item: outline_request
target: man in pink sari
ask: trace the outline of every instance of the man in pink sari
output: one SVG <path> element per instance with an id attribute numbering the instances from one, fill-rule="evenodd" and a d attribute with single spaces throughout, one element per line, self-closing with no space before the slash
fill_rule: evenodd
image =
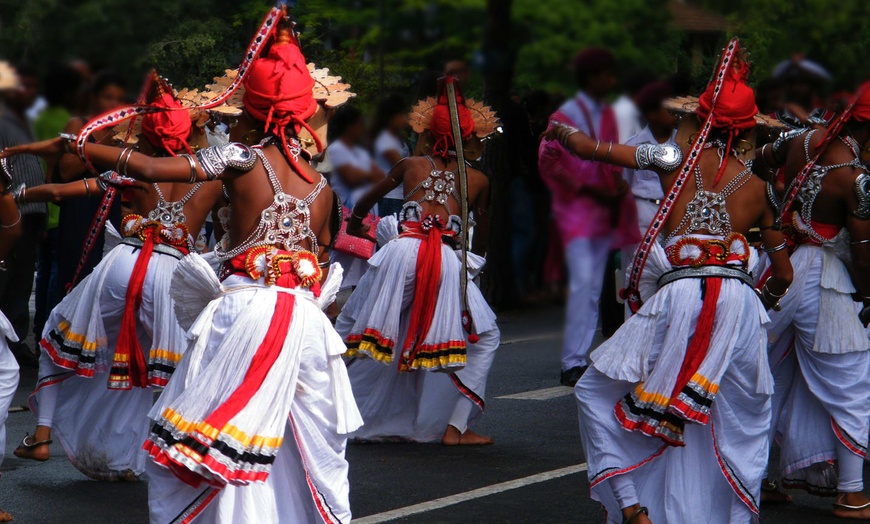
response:
<path id="1" fill-rule="evenodd" d="M 637 227 L 637 209 L 626 184 L 621 175 L 621 168 L 605 164 L 610 155 L 606 145 L 594 155 L 597 161 L 584 160 L 570 154 L 557 142 L 544 139 L 539 150 L 540 173 L 552 192 L 554 214 L 564 246 L 569 278 L 569 296 L 567 305 L 565 337 L 562 355 L 561 384 L 573 387 L 588 365 L 587 357 L 599 319 L 599 300 L 602 290 L 605 268 L 609 251 L 640 242 Z M 609 50 L 598 48 L 591 48 L 580 52 L 575 59 L 574 64 L 579 91 L 575 97 L 564 104 L 551 116 L 551 120 L 575 127 L 604 144 L 618 141 L 618 131 L 613 109 L 603 101 L 616 85 L 614 57 Z"/>

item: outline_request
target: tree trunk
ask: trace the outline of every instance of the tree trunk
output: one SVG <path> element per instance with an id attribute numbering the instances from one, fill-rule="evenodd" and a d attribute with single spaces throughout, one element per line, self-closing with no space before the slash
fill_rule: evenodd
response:
<path id="1" fill-rule="evenodd" d="M 482 277 L 482 289 L 490 304 L 497 309 L 508 308 L 515 304 L 517 296 L 512 260 L 512 232 L 510 186 L 513 178 L 510 145 L 510 126 L 504 125 L 505 133 L 487 142 L 484 157 L 484 170 L 489 178 L 491 190 L 490 219 L 490 233 L 487 256 L 487 265 Z M 487 0 L 482 50 L 484 58 L 484 99 L 493 107 L 505 125 L 505 118 L 510 112 L 509 90 L 512 82 L 513 66 L 511 47 L 511 0 Z"/>

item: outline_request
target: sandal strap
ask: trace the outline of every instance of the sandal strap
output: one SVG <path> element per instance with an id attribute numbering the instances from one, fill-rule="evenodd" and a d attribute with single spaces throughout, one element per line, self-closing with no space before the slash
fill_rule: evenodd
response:
<path id="1" fill-rule="evenodd" d="M 634 513 L 623 521 L 623 524 L 629 524 L 637 517 L 641 514 L 648 516 L 649 512 L 648 507 L 640 506 Z"/>
<path id="2" fill-rule="evenodd" d="M 832 505 L 839 509 L 849 510 L 856 511 L 862 510 L 870 507 L 870 502 L 864 504 L 859 506 L 855 506 L 836 502 Z"/>

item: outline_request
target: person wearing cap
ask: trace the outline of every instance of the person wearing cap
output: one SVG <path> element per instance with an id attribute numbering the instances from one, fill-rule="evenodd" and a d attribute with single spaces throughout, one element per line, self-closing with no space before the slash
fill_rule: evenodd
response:
<path id="1" fill-rule="evenodd" d="M 824 90 L 831 84 L 832 78 L 830 74 L 823 66 L 800 55 L 796 55 L 790 59 L 783 61 L 776 65 L 772 72 L 772 80 L 776 82 L 783 88 L 783 99 L 781 105 L 775 112 L 773 116 L 792 129 L 797 130 L 826 127 L 835 115 L 823 106 L 820 97 Z"/>
<path id="2" fill-rule="evenodd" d="M 663 106 L 664 101 L 672 95 L 671 85 L 663 80 L 647 84 L 639 91 L 636 98 L 639 111 L 646 125 L 640 132 L 625 141 L 625 145 L 631 146 L 663 144 L 668 143 L 675 144 L 677 118 Z M 626 168 L 623 172 L 623 176 L 629 185 L 638 211 L 638 234 L 643 234 L 652 222 L 664 196 L 660 178 L 654 170 L 641 170 Z M 639 245 L 635 244 L 623 248 L 621 253 L 622 269 L 625 274 L 630 268 L 634 253 Z"/>
<path id="3" fill-rule="evenodd" d="M 173 271 L 192 247 L 188 228 L 199 228 L 222 194 L 219 182 L 189 186 L 185 184 L 134 184 L 123 189 L 133 213 L 123 218 L 121 237 L 109 225 L 110 250 L 90 274 L 50 312 L 39 345 L 41 350 L 39 380 L 29 403 L 38 420 L 35 432 L 25 438 L 15 452 L 17 457 L 46 462 L 53 436 L 60 440 L 73 465 L 87 476 L 99 480 L 133 480 L 144 472 L 146 456 L 141 447 L 150 430 L 147 415 L 153 400 L 154 388 L 166 386 L 187 345 L 183 329 L 178 324 L 169 294 Z M 188 141 L 202 145 L 202 134 L 192 129 L 191 116 L 172 95 L 169 87 L 153 74 L 151 107 L 166 109 L 142 116 L 139 152 L 155 156 L 174 156 L 191 151 Z M 15 192 L 17 204 L 52 201 L 57 202 L 100 194 L 106 187 L 89 178 L 64 184 L 48 184 L 35 188 L 18 187 Z"/>
<path id="4" fill-rule="evenodd" d="M 566 151 L 557 141 L 542 141 L 539 151 L 539 171 L 551 191 L 553 212 L 565 249 L 565 261 L 568 268 L 569 295 L 566 310 L 566 322 L 561 361 L 561 384 L 573 386 L 589 365 L 587 356 L 597 328 L 599 316 L 599 300 L 604 283 L 606 263 L 610 252 L 638 242 L 636 210 L 628 185 L 621 175 L 622 168 L 601 161 L 608 157 L 606 149 L 593 160 L 577 158 Z M 551 117 L 551 121 L 563 123 L 581 130 L 588 135 L 609 143 L 618 142 L 617 122 L 613 110 L 604 101 L 616 85 L 614 55 L 606 49 L 592 48 L 578 52 L 574 65 L 579 91 L 574 98 L 566 102 Z"/>
<path id="5" fill-rule="evenodd" d="M 761 483 L 766 463 L 772 379 L 767 359 L 766 310 L 775 307 L 793 278 L 787 253 L 776 248 L 784 241 L 781 232 L 771 229 L 776 213 L 765 197 L 765 186 L 737 156 L 732 146 L 757 125 L 754 93 L 745 81 L 749 70 L 734 39 L 724 54 L 714 80 L 700 97 L 697 115 L 703 129 L 685 154 L 674 144 L 610 145 L 571 128 L 556 125 L 547 135 L 560 141 L 574 154 L 591 159 L 611 150 L 610 162 L 627 168 L 653 169 L 659 174 L 669 203 L 657 216 L 639 248 L 638 281 L 631 280 L 627 297 L 637 310 L 614 335 L 591 354 L 592 365 L 575 386 L 581 433 L 593 498 L 605 506 L 608 523 L 747 523 L 757 519 Z M 773 277 L 756 293 L 752 274 L 759 259 L 745 238 L 753 226 L 762 226 L 763 245 L 769 249 Z M 661 244 L 654 236 L 663 231 Z"/>
<path id="6" fill-rule="evenodd" d="M 833 514 L 838 517 L 870 520 L 870 499 L 864 494 L 863 467 L 870 430 L 870 348 L 865 328 L 870 320 L 870 178 L 866 166 L 870 141 L 870 81 L 861 86 L 852 105 L 825 129 L 807 130 L 797 136 L 759 148 L 756 163 L 760 169 L 784 167 L 786 187 L 782 228 L 787 233 L 789 254 L 796 274 L 791 291 L 781 304 L 781 310 L 772 313 L 769 334 L 771 346 L 770 357 L 775 379 L 774 410 L 771 437 L 779 436 L 783 487 L 804 489 L 816 495 L 837 496 Z M 771 501 L 786 502 L 791 500 L 768 481 L 765 491 Z"/>
<path id="7" fill-rule="evenodd" d="M 391 169 L 387 177 L 363 196 L 352 210 L 347 233 L 364 237 L 372 234 L 360 219 L 385 195 L 400 187 L 405 201 L 397 219 L 382 219 L 375 234 L 383 247 L 369 260 L 367 271 L 336 321 L 336 329 L 347 343 L 348 371 L 365 424 L 353 436 L 364 441 L 438 441 L 447 446 L 475 446 L 492 444 L 492 439 L 469 429 L 484 414 L 486 382 L 501 338 L 495 316 L 477 286 L 471 281 L 463 291 L 460 274 L 466 269 L 473 279 L 485 262 L 488 218 L 489 184 L 485 174 L 467 167 L 467 194 L 460 187 L 458 160 L 446 95 L 442 92 L 435 107 L 415 107 L 411 114 L 431 111 L 431 123 L 421 131 L 421 144 L 428 144 L 427 155 L 403 159 Z M 468 152 L 472 143 L 492 132 L 496 124 L 490 119 L 485 130 L 477 125 L 465 100 L 458 96 L 457 110 L 463 144 Z M 460 247 L 467 234 L 461 215 L 461 199 L 466 199 L 475 224 L 470 254 Z M 467 268 L 463 265 L 462 256 L 467 256 Z"/>

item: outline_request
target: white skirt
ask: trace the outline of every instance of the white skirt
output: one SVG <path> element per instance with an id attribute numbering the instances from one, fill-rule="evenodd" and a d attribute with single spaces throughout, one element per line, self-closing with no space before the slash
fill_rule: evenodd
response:
<path id="1" fill-rule="evenodd" d="M 802 245 L 791 256 L 795 278 L 779 312 L 772 312 L 769 330 L 771 364 L 775 379 L 774 408 L 774 431 L 781 445 L 780 459 L 784 485 L 836 493 L 837 480 L 832 464 L 836 459 L 836 447 L 838 441 L 858 455 L 865 456 L 870 428 L 870 353 L 866 333 L 858 318 L 851 294 L 854 290 L 846 266 L 833 249 Z"/>
<path id="2" fill-rule="evenodd" d="M 191 255 L 179 266 L 172 296 L 203 294 L 203 290 L 214 290 L 218 295 L 207 304 L 189 331 L 190 346 L 173 378 L 148 416 L 155 422 L 146 446 L 157 465 L 168 469 L 155 473 L 156 480 L 149 483 L 149 501 L 152 523 L 174 522 L 192 514 L 201 522 L 312 522 L 312 514 L 327 522 L 350 522 L 348 466 L 344 456 L 346 435 L 361 425 L 341 355 L 346 349 L 310 291 L 270 286 L 235 274 L 220 284 L 201 256 Z M 270 339 L 279 345 L 273 361 L 264 365 L 262 348 Z M 209 425 L 218 412 L 231 406 L 233 414 L 220 428 Z M 325 288 L 337 290 L 341 270 L 331 272 Z M 289 330 L 278 333 L 269 328 L 289 319 Z M 276 307 L 284 311 L 290 298 L 288 318 L 275 316 Z M 259 372 L 263 372 L 257 384 L 248 379 Z"/>
<path id="3" fill-rule="evenodd" d="M 108 387 L 116 343 L 126 302 L 127 288 L 140 250 L 124 243 L 111 249 L 97 266 L 51 313 L 40 342 L 41 351 L 39 381 L 30 401 L 32 412 L 39 414 L 38 393 L 45 388 L 58 388 L 56 408 L 52 417 L 52 433 L 62 444 L 72 464 L 84 474 L 97 480 L 113 480 L 143 474 L 146 456 L 141 446 L 148 434 L 149 423 L 147 415 L 153 400 L 152 388 L 112 389 Z M 186 347 L 186 337 L 176 320 L 169 295 L 172 275 L 179 262 L 174 256 L 155 252 L 149 261 L 143 288 L 142 302 L 137 312 L 137 333 L 148 367 L 148 380 L 153 385 L 166 384 Z"/>
<path id="4" fill-rule="evenodd" d="M 343 309 L 336 323 L 336 329 L 348 343 L 350 360 L 348 372 L 365 425 L 352 436 L 372 440 L 395 438 L 424 442 L 440 439 L 457 401 L 464 396 L 474 404 L 468 422 L 472 423 L 484 412 L 486 383 L 500 338 L 495 315 L 471 278 L 479 272 L 485 262 L 482 257 L 469 253 L 468 307 L 473 319 L 477 342 L 465 342 L 468 336 L 461 324 L 460 252 L 441 244 L 441 278 L 432 326 L 422 344 L 429 347 L 459 348 L 466 353 L 463 364 L 445 369 L 449 373 L 399 372 L 399 355 L 408 328 L 411 305 L 414 298 L 417 255 L 421 240 L 415 238 L 399 237 L 387 242 L 369 262 L 370 267 Z"/>
<path id="5" fill-rule="evenodd" d="M 592 365 L 575 387 L 583 445 L 594 499 L 604 504 L 610 522 L 621 522 L 621 509 L 607 481 L 617 475 L 631 475 L 641 505 L 649 507 L 652 522 L 699 522 L 720 523 L 749 522 L 757 516 L 761 484 L 767 461 L 772 381 L 768 363 L 764 327 L 768 317 L 752 288 L 736 280 L 723 279 L 712 328 L 711 340 L 701 370 L 711 382 L 707 424 L 685 422 L 681 445 L 669 446 L 664 440 L 626 429 L 617 417 L 617 407 L 641 383 L 648 383 L 651 376 L 678 376 L 688 344 L 695 330 L 703 300 L 702 279 L 677 280 L 651 295 L 654 283 L 663 272 L 672 269 L 661 246 L 655 245 L 649 260 L 641 291 L 647 303 L 607 341 L 591 354 Z M 748 267 L 756 265 L 754 255 Z"/>

